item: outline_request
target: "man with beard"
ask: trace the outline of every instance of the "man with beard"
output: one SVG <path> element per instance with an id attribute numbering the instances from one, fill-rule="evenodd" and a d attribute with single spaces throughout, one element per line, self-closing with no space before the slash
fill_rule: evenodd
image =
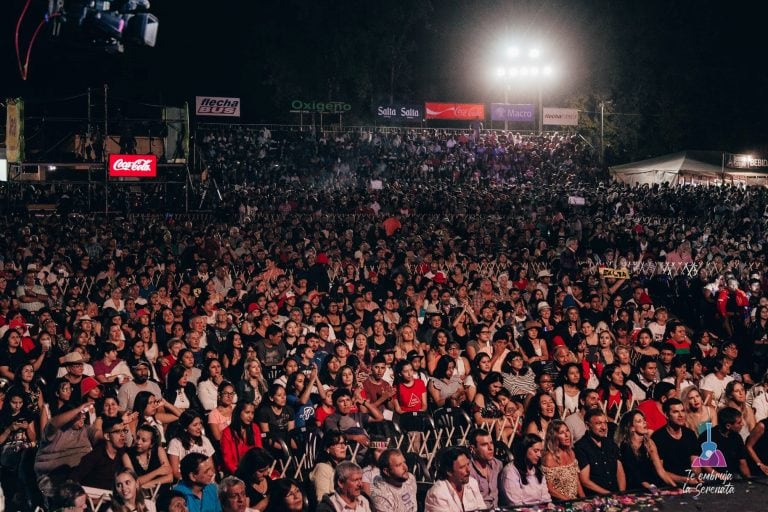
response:
<path id="1" fill-rule="evenodd" d="M 131 369 L 132 379 L 122 384 L 118 392 L 118 401 L 121 410 L 133 410 L 134 402 L 136 395 L 142 391 L 149 391 L 158 399 L 162 398 L 162 393 L 159 385 L 155 382 L 149 380 L 150 370 L 149 363 L 144 360 L 138 360 Z"/>
<path id="2" fill-rule="evenodd" d="M 678 398 L 670 398 L 664 402 L 662 407 L 667 419 L 666 425 L 653 433 L 652 439 L 658 448 L 658 452 L 662 458 L 662 463 L 667 474 L 678 484 L 696 485 L 699 481 L 688 476 L 688 472 L 691 468 L 694 460 L 699 452 L 699 447 L 696 436 L 686 425 L 686 414 L 684 405 Z"/>
<path id="3" fill-rule="evenodd" d="M 574 445 L 580 471 L 579 476 L 584 490 L 592 495 L 609 495 L 619 492 L 623 492 L 626 488 L 626 480 L 622 464 L 619 459 L 619 448 L 608 436 L 608 422 L 606 414 L 600 408 L 587 410 L 585 414 L 585 420 L 587 427 L 587 433 Z"/>
<path id="4" fill-rule="evenodd" d="M 381 454 L 378 461 L 380 475 L 374 478 L 371 491 L 371 499 L 376 510 L 395 512 L 417 512 L 417 488 L 415 476 L 409 473 L 405 457 L 398 449 L 388 449 Z"/>

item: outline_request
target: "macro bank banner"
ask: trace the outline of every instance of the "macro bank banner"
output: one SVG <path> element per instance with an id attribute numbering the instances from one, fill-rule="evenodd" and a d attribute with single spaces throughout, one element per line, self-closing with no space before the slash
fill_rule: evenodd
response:
<path id="1" fill-rule="evenodd" d="M 392 119 L 415 120 L 422 120 L 424 110 L 422 106 L 418 105 L 392 104 L 394 105 L 377 105 L 376 112 L 377 117 Z"/>
<path id="2" fill-rule="evenodd" d="M 543 125 L 559 125 L 578 126 L 578 109 L 558 108 L 543 108 Z"/>
<path id="3" fill-rule="evenodd" d="M 535 106 L 532 104 L 519 104 L 491 103 L 491 120 L 494 121 L 532 122 L 534 121 Z"/>
<path id="4" fill-rule="evenodd" d="M 426 115 L 426 119 L 466 120 L 485 120 L 485 109 L 484 104 L 452 103 L 443 103 L 429 102 L 425 104 Z"/>

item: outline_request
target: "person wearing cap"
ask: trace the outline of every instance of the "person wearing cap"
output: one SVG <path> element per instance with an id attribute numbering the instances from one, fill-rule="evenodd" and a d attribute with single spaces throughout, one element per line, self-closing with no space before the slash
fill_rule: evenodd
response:
<path id="1" fill-rule="evenodd" d="M 80 385 L 84 378 L 84 371 L 85 361 L 82 355 L 79 351 L 76 350 L 65 355 L 61 359 L 61 364 L 66 370 L 63 376 L 70 384 L 72 388 L 72 394 L 71 401 L 74 403 L 80 403 L 81 396 L 80 391 Z"/>
<path id="2" fill-rule="evenodd" d="M 551 286 L 551 277 L 554 275 L 547 269 L 537 272 L 537 279 L 536 288 L 542 291 L 545 298 L 549 297 L 550 290 Z"/>
<path id="3" fill-rule="evenodd" d="M 155 382 L 149 379 L 151 370 L 149 362 L 143 359 L 138 359 L 131 367 L 131 379 L 122 383 L 118 391 L 118 402 L 121 410 L 133 410 L 134 402 L 136 395 L 142 391 L 149 391 L 158 399 L 162 398 L 162 392 L 160 386 Z"/>

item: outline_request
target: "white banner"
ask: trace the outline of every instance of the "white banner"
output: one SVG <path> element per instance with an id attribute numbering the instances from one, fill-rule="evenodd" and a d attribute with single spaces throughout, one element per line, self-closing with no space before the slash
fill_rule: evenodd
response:
<path id="1" fill-rule="evenodd" d="M 199 116 L 212 116 L 235 117 L 240 117 L 240 98 L 217 97 L 201 96 L 196 96 L 195 107 L 195 113 Z"/>
<path id="2" fill-rule="evenodd" d="M 578 109 L 556 108 L 543 108 L 543 125 L 561 125 L 578 126 Z"/>

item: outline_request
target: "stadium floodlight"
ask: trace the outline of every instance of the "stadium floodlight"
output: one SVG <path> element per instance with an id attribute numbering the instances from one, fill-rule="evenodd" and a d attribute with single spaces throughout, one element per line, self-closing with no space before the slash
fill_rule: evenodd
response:
<path id="1" fill-rule="evenodd" d="M 538 91 L 538 127 L 540 132 L 543 128 L 542 84 L 554 75 L 554 69 L 552 64 L 542 61 L 542 50 L 538 47 L 530 47 L 523 54 L 518 46 L 508 46 L 506 52 L 506 61 L 515 65 L 505 69 L 501 67 L 496 68 L 496 76 L 504 81 L 505 89 L 504 102 L 509 103 L 509 91 L 512 82 L 526 82 L 534 84 Z M 508 129 L 508 122 L 505 120 L 505 129 Z"/>

